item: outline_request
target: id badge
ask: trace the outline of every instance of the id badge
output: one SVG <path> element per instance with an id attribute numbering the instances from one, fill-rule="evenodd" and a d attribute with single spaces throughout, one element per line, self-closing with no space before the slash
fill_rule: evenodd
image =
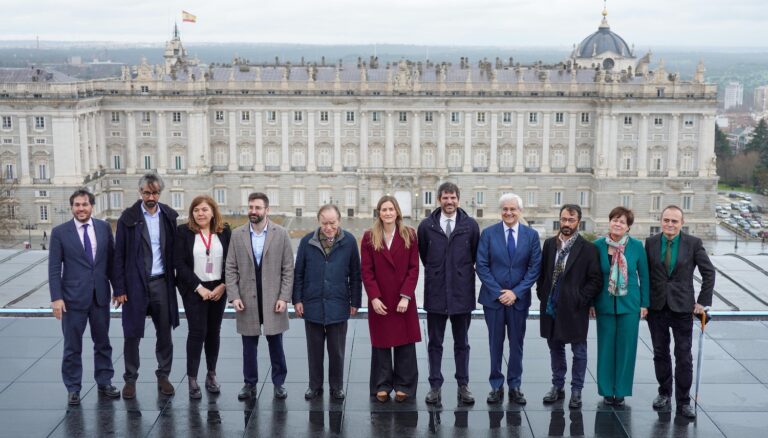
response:
<path id="1" fill-rule="evenodd" d="M 205 271 L 206 273 L 211 274 L 213 271 L 213 264 L 211 260 L 212 259 L 207 259 L 205 267 Z"/>

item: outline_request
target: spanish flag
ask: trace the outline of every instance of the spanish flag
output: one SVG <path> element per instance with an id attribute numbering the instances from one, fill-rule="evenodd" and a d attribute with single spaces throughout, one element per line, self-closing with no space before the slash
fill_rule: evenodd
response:
<path id="1" fill-rule="evenodd" d="M 184 11 L 182 11 L 182 20 L 183 22 L 187 22 L 196 23 L 196 16 L 188 12 Z"/>

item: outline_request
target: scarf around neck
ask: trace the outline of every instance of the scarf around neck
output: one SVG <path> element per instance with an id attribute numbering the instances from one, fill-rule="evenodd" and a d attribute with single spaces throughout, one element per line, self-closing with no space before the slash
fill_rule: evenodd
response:
<path id="1" fill-rule="evenodd" d="M 609 247 L 614 249 L 614 254 L 612 255 L 611 264 L 609 275 L 608 292 L 613 296 L 623 296 L 627 295 L 628 274 L 627 261 L 624 252 L 630 235 L 626 234 L 617 242 L 612 240 L 609 233 L 606 237 L 606 242 Z"/>

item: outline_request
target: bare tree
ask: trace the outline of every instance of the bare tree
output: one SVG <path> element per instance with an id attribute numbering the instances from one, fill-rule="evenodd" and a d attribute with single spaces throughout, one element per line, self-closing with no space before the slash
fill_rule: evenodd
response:
<path id="1" fill-rule="evenodd" d="M 15 180 L 8 180 L 3 177 L 0 181 L 0 242 L 8 242 L 13 240 L 13 234 L 19 230 L 20 226 L 20 222 L 17 216 L 19 200 L 16 196 L 16 184 Z"/>

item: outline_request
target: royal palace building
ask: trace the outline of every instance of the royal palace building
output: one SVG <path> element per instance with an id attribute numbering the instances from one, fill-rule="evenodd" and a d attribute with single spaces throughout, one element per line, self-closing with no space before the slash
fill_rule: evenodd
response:
<path id="1" fill-rule="evenodd" d="M 437 206 L 436 187 L 443 181 L 455 181 L 462 190 L 462 207 L 475 216 L 498 218 L 497 199 L 502 193 L 515 192 L 523 198 L 526 219 L 545 234 L 552 234 L 561 204 L 578 203 L 583 207 L 585 229 L 606 230 L 608 211 L 620 204 L 635 210 L 635 236 L 657 231 L 660 212 L 668 204 L 678 204 L 685 211 L 688 230 L 700 236 L 715 236 L 714 208 L 717 186 L 714 149 L 716 85 L 705 82 L 703 64 L 689 80 L 664 70 L 663 60 L 651 67 L 650 53 L 638 59 L 633 48 L 609 28 L 605 14 L 597 31 L 575 46 L 569 58 L 556 65 L 521 65 L 508 58 L 485 61 L 380 63 L 375 57 L 350 63 L 253 64 L 237 58 L 232 65 L 203 65 L 188 56 L 176 30 L 166 46 L 163 65 L 124 67 L 120 78 L 81 81 L 44 68 L 0 69 L 0 162 L 7 191 L 20 201 L 12 213 L 22 221 L 47 228 L 69 218 L 67 197 L 78 186 L 88 186 L 97 196 L 97 216 L 113 219 L 138 198 L 136 187 L 140 174 L 155 170 L 167 181 L 163 200 L 183 214 L 195 194 L 208 193 L 218 201 L 226 214 L 244 214 L 250 191 L 266 191 L 273 211 L 290 216 L 313 215 L 321 204 L 335 203 L 347 217 L 372 217 L 379 196 L 396 195 L 406 216 L 421 217 Z"/>

